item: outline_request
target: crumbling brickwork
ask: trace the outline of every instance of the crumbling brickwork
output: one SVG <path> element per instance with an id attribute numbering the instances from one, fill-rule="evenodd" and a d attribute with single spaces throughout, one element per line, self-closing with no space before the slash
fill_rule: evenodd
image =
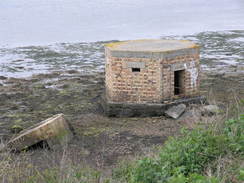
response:
<path id="1" fill-rule="evenodd" d="M 106 92 L 106 99 L 111 102 L 120 103 L 162 103 L 181 98 L 191 97 L 199 95 L 199 47 L 193 43 L 187 41 L 163 40 L 141 40 L 137 41 L 133 41 L 113 43 L 105 46 L 106 65 L 105 69 L 106 75 L 105 74 Z"/>

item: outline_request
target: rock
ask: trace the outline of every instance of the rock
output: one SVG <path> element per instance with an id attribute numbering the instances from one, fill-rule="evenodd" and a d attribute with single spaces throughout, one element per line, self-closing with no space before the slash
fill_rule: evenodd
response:
<path id="1" fill-rule="evenodd" d="M 201 115 L 201 112 L 198 110 L 192 109 L 190 110 L 185 112 L 179 119 L 180 120 L 193 120 L 200 119 Z"/>
<path id="2" fill-rule="evenodd" d="M 76 70 L 67 70 L 69 71 L 65 71 L 69 74 L 76 74 L 80 72 Z"/>
<path id="3" fill-rule="evenodd" d="M 192 109 L 190 110 L 183 113 L 185 114 L 181 115 L 181 116 L 178 120 L 182 123 L 187 125 L 188 127 L 193 128 L 195 124 L 201 120 L 201 111 L 198 109 Z"/>
<path id="4" fill-rule="evenodd" d="M 202 114 L 203 115 L 208 114 L 206 115 L 211 115 L 216 114 L 220 112 L 220 108 L 216 105 L 207 105 L 203 107 Z"/>
<path id="5" fill-rule="evenodd" d="M 14 68 L 20 69 L 24 69 L 25 68 L 21 66 L 18 66 Z"/>
<path id="6" fill-rule="evenodd" d="M 7 78 L 8 77 L 2 76 L 0 76 L 0 80 L 6 80 Z"/>
<path id="7" fill-rule="evenodd" d="M 43 141 L 47 141 L 49 147 L 52 148 L 56 145 L 63 145 L 69 141 L 72 137 L 72 132 L 71 132 L 68 124 L 65 119 L 63 114 L 58 114 L 41 122 L 23 131 L 8 142 L 6 146 L 8 149 L 16 151 L 20 151 L 38 143 Z"/>
<path id="8" fill-rule="evenodd" d="M 179 118 L 181 114 L 185 111 L 186 107 L 186 105 L 184 104 L 180 104 L 175 106 L 169 108 L 169 109 L 165 111 L 165 114 L 170 117 L 175 119 Z"/>
<path id="9" fill-rule="evenodd" d="M 71 87 L 70 86 L 69 84 L 65 84 L 60 87 L 64 89 Z"/>

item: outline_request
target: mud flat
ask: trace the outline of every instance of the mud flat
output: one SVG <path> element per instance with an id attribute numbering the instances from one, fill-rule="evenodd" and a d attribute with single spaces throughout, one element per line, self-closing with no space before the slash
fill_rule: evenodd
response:
<path id="1" fill-rule="evenodd" d="M 104 73 L 103 71 L 104 59 L 102 43 L 93 43 L 61 44 L 44 47 L 29 47 L 10 49 L 5 48 L 0 49 L 0 60 L 5 62 L 0 64 L 0 138 L 5 142 L 10 139 L 14 132 L 13 128 L 25 129 L 53 115 L 63 112 L 67 119 L 72 125 L 75 131 L 75 138 L 69 145 L 69 153 L 73 156 L 75 162 L 82 162 L 88 164 L 93 167 L 101 168 L 114 166 L 119 159 L 126 157 L 145 153 L 151 150 L 155 146 L 163 144 L 166 139 L 170 136 L 179 134 L 179 130 L 184 126 L 191 127 L 195 121 L 189 124 L 180 119 L 176 120 L 169 119 L 163 116 L 150 118 L 109 118 L 104 116 L 99 105 L 100 101 L 100 97 L 104 89 Z M 201 53 L 202 71 L 201 94 L 207 96 L 210 102 L 222 106 L 224 117 L 235 115 L 233 107 L 242 102 L 244 97 L 244 83 L 242 70 L 237 72 L 238 66 L 244 64 L 244 54 L 243 50 L 244 44 L 244 31 L 230 31 L 226 32 L 208 32 L 202 33 L 192 36 L 185 36 L 184 39 L 190 39 L 201 44 L 202 48 Z M 41 148 L 30 153 L 30 157 L 37 166 L 45 167 L 47 160 Z M 60 152 L 47 152 L 59 158 Z M 238 111 L 243 112 L 243 108 L 239 107 Z M 189 106 L 188 109 L 194 108 L 194 106 Z M 11 55 L 15 57 L 11 61 Z M 233 75 L 227 73 L 239 73 Z"/>

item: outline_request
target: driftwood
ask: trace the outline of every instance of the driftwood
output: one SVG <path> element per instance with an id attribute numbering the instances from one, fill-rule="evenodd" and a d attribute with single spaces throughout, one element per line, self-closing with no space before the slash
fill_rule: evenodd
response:
<path id="1" fill-rule="evenodd" d="M 27 148 L 40 142 L 45 141 L 47 142 L 49 147 L 51 148 L 55 145 L 57 144 L 61 145 L 67 143 L 72 137 L 72 132 L 71 132 L 68 124 L 65 119 L 63 114 L 58 114 L 41 122 L 25 130 L 21 131 L 18 135 L 13 138 L 7 143 L 6 148 L 16 151 L 20 151 Z"/>

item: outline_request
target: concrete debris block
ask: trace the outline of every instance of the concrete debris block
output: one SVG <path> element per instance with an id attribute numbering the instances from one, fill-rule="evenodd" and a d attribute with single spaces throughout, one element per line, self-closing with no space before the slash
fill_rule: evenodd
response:
<path id="1" fill-rule="evenodd" d="M 6 146 L 8 148 L 11 150 L 20 151 L 38 143 L 43 141 L 47 141 L 48 144 L 51 149 L 55 144 L 59 144 L 61 145 L 67 143 L 72 137 L 72 132 L 71 132 L 68 124 L 65 119 L 63 114 L 58 114 L 41 122 L 27 129 L 22 131 L 16 136 L 9 141 Z"/>
<path id="2" fill-rule="evenodd" d="M 216 114 L 220 112 L 220 108 L 216 105 L 207 105 L 203 107 L 202 115 L 206 115 L 204 114 L 211 115 Z"/>
<path id="3" fill-rule="evenodd" d="M 177 119 L 183 124 L 184 124 L 190 128 L 193 128 L 195 124 L 196 124 L 201 121 L 201 111 L 198 109 L 194 109 L 196 108 L 192 109 L 188 111 L 184 112 L 184 114 L 179 117 L 181 118 Z"/>
<path id="4" fill-rule="evenodd" d="M 186 105 L 184 104 L 180 104 L 175 106 L 169 108 L 169 109 L 165 111 L 165 114 L 170 117 L 175 119 L 179 118 L 182 113 L 186 110 Z"/>
<path id="5" fill-rule="evenodd" d="M 200 119 L 201 115 L 201 112 L 199 110 L 191 109 L 193 110 L 186 111 L 179 119 L 179 120 L 183 120 L 183 121 L 187 120 L 191 120 L 192 122 L 192 120 L 196 120 L 196 121 Z"/>

